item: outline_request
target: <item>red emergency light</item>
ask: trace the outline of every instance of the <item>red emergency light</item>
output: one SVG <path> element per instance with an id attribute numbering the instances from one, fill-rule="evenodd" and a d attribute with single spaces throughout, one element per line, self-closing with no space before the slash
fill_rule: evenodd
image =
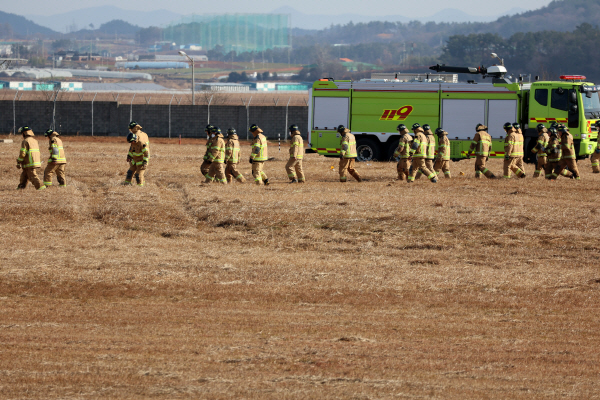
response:
<path id="1" fill-rule="evenodd" d="M 567 80 L 571 81 L 580 80 L 585 80 L 586 78 L 585 76 L 579 75 L 563 75 L 559 77 L 562 80 Z"/>

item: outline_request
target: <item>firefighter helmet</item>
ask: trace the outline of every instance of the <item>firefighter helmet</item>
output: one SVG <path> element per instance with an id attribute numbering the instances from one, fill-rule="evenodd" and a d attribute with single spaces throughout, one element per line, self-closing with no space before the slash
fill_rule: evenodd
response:
<path id="1" fill-rule="evenodd" d="M 512 129 L 513 127 L 513 125 L 509 122 L 508 122 L 503 125 L 503 129 L 508 130 Z"/>
<path id="2" fill-rule="evenodd" d="M 50 135 L 54 134 L 58 135 L 58 132 L 56 132 L 52 129 L 49 129 L 45 131 L 44 134 L 45 137 L 52 136 Z"/>
<path id="3" fill-rule="evenodd" d="M 425 131 L 430 130 L 431 130 L 431 128 L 429 124 L 424 124 L 422 127 Z"/>
<path id="4" fill-rule="evenodd" d="M 399 124 L 397 127 L 397 131 L 399 131 L 399 132 L 407 129 L 406 125 L 404 124 Z"/>
<path id="5" fill-rule="evenodd" d="M 227 130 L 227 134 L 228 136 L 235 135 L 237 133 L 235 128 L 232 127 Z"/>
<path id="6" fill-rule="evenodd" d="M 517 130 L 521 129 L 521 127 L 519 123 L 516 122 L 511 125 Z"/>
<path id="7" fill-rule="evenodd" d="M 413 131 L 419 128 L 421 128 L 421 125 L 418 123 L 416 123 L 412 125 L 412 129 Z"/>
<path id="8" fill-rule="evenodd" d="M 298 126 L 295 124 L 294 124 L 290 126 L 289 129 L 290 132 L 297 131 L 299 130 Z"/>
<path id="9" fill-rule="evenodd" d="M 130 143 L 135 142 L 137 139 L 137 135 L 135 133 L 131 132 L 127 135 L 127 141 Z"/>
<path id="10" fill-rule="evenodd" d="M 549 130 L 551 134 L 551 135 L 556 136 L 557 136 L 558 132 L 557 134 L 557 129 L 553 127 L 550 127 Z"/>
<path id="11" fill-rule="evenodd" d="M 438 127 L 435 131 L 436 135 L 440 136 L 444 134 L 444 130 L 440 127 Z"/>
<path id="12" fill-rule="evenodd" d="M 476 132 L 483 131 L 487 130 L 488 128 L 484 124 L 478 123 L 480 124 L 477 124 L 476 128 Z"/>
<path id="13" fill-rule="evenodd" d="M 540 123 L 541 124 L 538 124 L 536 128 L 537 128 L 538 132 L 541 132 L 545 127 L 545 125 Z"/>
<path id="14" fill-rule="evenodd" d="M 208 124 L 207 126 L 206 124 L 205 131 L 206 132 L 211 132 L 211 129 L 214 127 L 210 124 Z"/>
<path id="15" fill-rule="evenodd" d="M 137 122 L 133 121 L 132 120 L 129 124 L 128 128 L 131 130 L 132 129 L 136 127 L 137 126 L 141 128 L 141 127 Z"/>

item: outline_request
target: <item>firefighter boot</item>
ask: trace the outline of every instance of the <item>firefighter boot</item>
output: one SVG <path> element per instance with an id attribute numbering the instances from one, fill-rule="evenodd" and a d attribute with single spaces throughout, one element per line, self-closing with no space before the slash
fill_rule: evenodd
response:
<path id="1" fill-rule="evenodd" d="M 133 177 L 133 173 L 135 173 L 131 170 L 128 170 L 126 175 L 126 179 L 123 183 L 123 185 L 129 185 L 133 184 L 131 182 Z"/>

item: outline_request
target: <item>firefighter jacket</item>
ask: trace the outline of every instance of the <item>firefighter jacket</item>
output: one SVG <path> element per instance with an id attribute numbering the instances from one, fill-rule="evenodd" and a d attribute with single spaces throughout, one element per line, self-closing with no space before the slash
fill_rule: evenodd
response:
<path id="1" fill-rule="evenodd" d="M 303 160 L 304 150 L 303 140 L 300 132 L 295 130 L 292 134 L 292 138 L 289 153 L 290 151 L 290 159 Z"/>
<path id="2" fill-rule="evenodd" d="M 562 154 L 561 159 L 575 159 L 576 157 L 574 146 L 573 137 L 569 132 L 564 132 L 566 133 L 562 133 L 560 141 Z"/>
<path id="3" fill-rule="evenodd" d="M 63 144 L 60 138 L 53 134 L 49 139 L 49 147 L 50 157 L 47 163 L 66 164 L 66 158 L 64 153 Z"/>
<path id="4" fill-rule="evenodd" d="M 17 163 L 21 165 L 23 169 L 32 167 L 37 168 L 41 167 L 41 157 L 39 147 L 37 140 L 33 138 L 34 134 L 30 129 L 24 133 L 25 137 L 21 144 L 19 156 L 17 159 Z"/>
<path id="5" fill-rule="evenodd" d="M 210 151 L 208 155 L 208 161 L 218 163 L 224 163 L 225 159 L 225 142 L 224 137 L 221 133 L 217 133 L 211 145 Z"/>
<path id="6" fill-rule="evenodd" d="M 267 141 L 266 137 L 260 132 L 254 139 L 252 143 L 252 153 L 250 157 L 253 161 L 261 162 L 268 160 Z"/>
<path id="7" fill-rule="evenodd" d="M 395 158 L 399 156 L 403 159 L 408 159 L 410 156 L 410 148 L 413 138 L 409 135 L 408 130 L 404 130 L 401 134 L 399 141 L 398 147 L 393 155 Z"/>
<path id="8" fill-rule="evenodd" d="M 228 163 L 235 164 L 239 163 L 240 157 L 240 147 L 238 135 L 234 134 L 235 135 L 229 135 L 225 147 L 225 162 Z"/>
<path id="9" fill-rule="evenodd" d="M 426 159 L 430 159 L 433 160 L 435 157 L 435 138 L 432 131 L 431 130 L 427 130 L 423 133 L 425 133 L 427 143 L 426 152 Z"/>
<path id="10" fill-rule="evenodd" d="M 341 138 L 341 148 L 340 153 L 342 158 L 350 159 L 352 158 L 356 158 L 357 156 L 356 140 L 354 135 L 350 133 L 350 132 L 347 128 Z"/>
<path id="11" fill-rule="evenodd" d="M 149 140 L 147 134 L 141 131 L 136 132 L 137 137 L 136 141 L 132 142 L 130 148 L 128 156 L 131 158 L 131 165 L 139 165 L 148 164 L 150 159 Z"/>
<path id="12" fill-rule="evenodd" d="M 439 158 L 443 160 L 450 160 L 450 153 L 451 149 L 450 145 L 450 141 L 448 138 L 446 133 L 442 134 L 444 135 L 438 136 L 438 143 L 437 158 Z"/>
<path id="13" fill-rule="evenodd" d="M 490 151 L 492 143 L 491 136 L 484 130 L 477 132 L 473 140 L 469 149 L 469 152 L 474 152 L 475 155 L 479 156 L 483 156 L 488 157 Z"/>
<path id="14" fill-rule="evenodd" d="M 203 160 L 208 161 L 211 145 L 214 138 L 212 135 L 209 135 L 207 139 L 205 155 L 204 154 Z"/>
<path id="15" fill-rule="evenodd" d="M 559 162 L 562 154 L 561 150 L 561 146 L 560 139 L 556 136 L 551 136 L 548 142 L 546 149 L 546 153 L 548 156 L 548 162 Z"/>
<path id="16" fill-rule="evenodd" d="M 505 157 L 521 157 L 524 155 L 523 148 L 523 136 L 518 134 L 513 128 L 508 133 L 505 139 L 504 149 L 505 153 Z"/>
<path id="17" fill-rule="evenodd" d="M 546 149 L 548 145 L 550 138 L 547 132 L 547 128 L 543 128 L 545 129 L 541 132 L 539 134 L 537 142 L 532 152 L 537 154 L 539 158 L 540 157 L 544 157 L 547 156 Z"/>
<path id="18" fill-rule="evenodd" d="M 427 140 L 422 128 L 417 128 L 415 134 L 410 150 L 410 155 L 416 158 L 425 158 L 426 156 Z"/>

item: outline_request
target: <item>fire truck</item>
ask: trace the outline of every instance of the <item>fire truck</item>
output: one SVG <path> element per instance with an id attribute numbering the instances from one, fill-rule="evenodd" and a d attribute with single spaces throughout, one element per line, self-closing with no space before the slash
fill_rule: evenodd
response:
<path id="1" fill-rule="evenodd" d="M 360 81 L 336 80 L 329 78 L 317 80 L 309 93 L 309 152 L 318 153 L 325 156 L 339 157 L 340 145 L 340 135 L 337 131 L 338 125 L 345 125 L 356 136 L 359 161 L 391 160 L 400 139 L 396 127 L 403 122 L 409 129 L 415 123 L 431 125 L 433 131 L 440 126 L 446 131 L 451 142 L 451 159 L 457 161 L 466 158 L 477 124 L 482 123 L 487 126 L 493 142 L 490 157 L 504 157 L 504 122 L 519 122 L 523 128 L 525 152 L 525 161 L 535 162 L 535 155 L 531 152 L 537 140 L 537 125 L 541 123 L 548 127 L 554 122 L 561 123 L 568 127 L 574 138 L 576 153 L 580 159 L 589 157 L 596 146 L 598 133 L 594 124 L 600 117 L 600 100 L 598 94 L 600 87 L 585 81 L 586 77 L 577 75 L 562 75 L 559 81 L 543 81 L 525 82 L 522 77 L 511 80 L 502 60 L 495 54 L 491 54 L 501 62 L 489 67 L 453 67 L 442 65 L 433 66 L 429 69 L 440 72 L 475 74 L 491 79 L 491 83 L 482 83 L 471 80 L 465 83 L 437 82 L 428 79 L 418 82 L 403 82 L 398 79 L 365 79 Z"/>

